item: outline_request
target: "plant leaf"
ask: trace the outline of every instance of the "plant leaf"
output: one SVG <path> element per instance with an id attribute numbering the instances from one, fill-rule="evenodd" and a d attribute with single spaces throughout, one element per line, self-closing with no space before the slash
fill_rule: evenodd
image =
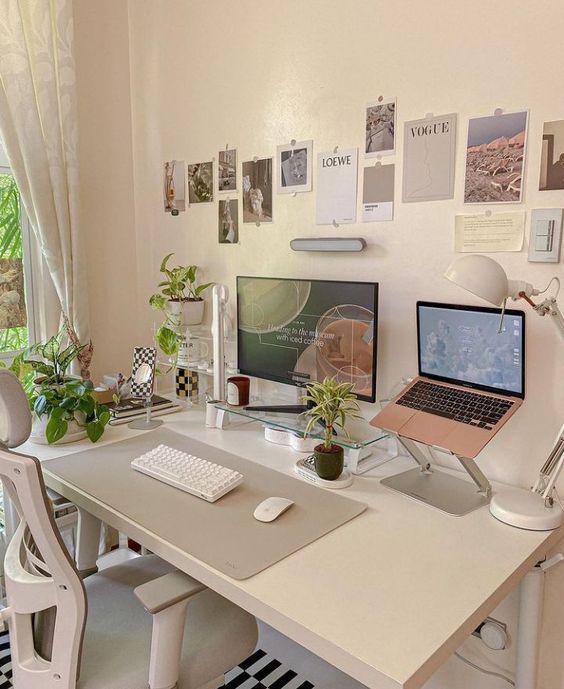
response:
<path id="1" fill-rule="evenodd" d="M 104 432 L 104 425 L 99 421 L 92 421 L 86 425 L 87 434 L 90 440 L 94 443 L 98 441 Z"/>
<path id="2" fill-rule="evenodd" d="M 65 419 L 61 418 L 51 417 L 46 427 L 46 437 L 49 444 L 55 443 L 59 440 L 64 437 L 67 432 L 68 428 L 68 423 Z"/>
<path id="3" fill-rule="evenodd" d="M 166 266 L 168 262 L 168 261 L 174 254 L 174 252 L 165 256 L 162 261 L 159 270 L 164 273 L 166 270 Z"/>

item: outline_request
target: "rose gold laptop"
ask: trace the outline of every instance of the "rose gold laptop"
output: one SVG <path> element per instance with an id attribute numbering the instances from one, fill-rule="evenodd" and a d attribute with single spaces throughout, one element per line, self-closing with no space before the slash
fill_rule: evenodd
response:
<path id="1" fill-rule="evenodd" d="M 417 327 L 419 375 L 370 422 L 374 426 L 464 457 L 473 459 L 518 409 L 524 398 L 525 374 L 525 313 L 519 310 L 506 310 L 502 320 L 499 309 L 424 302 L 417 302 Z"/>

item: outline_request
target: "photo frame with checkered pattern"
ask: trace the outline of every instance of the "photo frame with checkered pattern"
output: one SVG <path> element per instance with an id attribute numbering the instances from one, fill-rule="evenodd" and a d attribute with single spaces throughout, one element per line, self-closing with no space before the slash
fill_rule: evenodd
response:
<path id="1" fill-rule="evenodd" d="M 146 399 L 152 396 L 154 387 L 155 370 L 156 366 L 157 350 L 152 347 L 135 347 L 133 353 L 133 360 L 130 397 L 137 398 Z M 135 378 L 137 371 L 142 364 L 146 364 L 150 366 L 151 370 L 151 376 L 145 383 L 136 383 Z"/>

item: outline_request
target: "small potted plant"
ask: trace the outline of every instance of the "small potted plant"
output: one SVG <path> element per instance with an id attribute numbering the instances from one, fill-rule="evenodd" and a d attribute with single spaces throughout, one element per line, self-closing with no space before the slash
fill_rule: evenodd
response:
<path id="1" fill-rule="evenodd" d="M 70 344 L 64 345 L 64 330 L 44 343 L 35 345 L 30 348 L 21 362 L 20 371 L 24 376 L 30 369 L 33 373 L 33 383 L 28 392 L 31 408 L 34 415 L 34 424 L 30 440 L 40 444 L 69 443 L 88 437 L 92 442 L 96 442 L 103 434 L 106 426 L 110 419 L 110 413 L 107 407 L 98 403 L 92 393 L 93 387 L 86 364 L 92 357 L 92 345 L 79 345 L 73 332 L 73 338 L 69 332 Z M 83 377 L 73 377 L 67 372 L 75 359 L 79 363 Z"/>
<path id="2" fill-rule="evenodd" d="M 333 378 L 326 377 L 322 382 L 314 382 L 307 385 L 307 393 L 303 400 L 313 405 L 306 412 L 310 418 L 306 428 L 306 434 L 310 433 L 316 422 L 320 422 L 324 428 L 324 441 L 314 448 L 314 463 L 316 472 L 320 478 L 327 480 L 336 480 L 342 474 L 344 463 L 344 452 L 342 447 L 333 442 L 333 434 L 336 427 L 340 428 L 348 435 L 345 426 L 347 418 L 361 418 L 356 397 L 352 392 L 353 384 L 347 382 L 339 383 Z"/>
<path id="3" fill-rule="evenodd" d="M 196 284 L 198 266 L 178 266 L 174 268 L 168 268 L 168 263 L 173 254 L 169 254 L 161 261 L 160 272 L 164 274 L 165 278 L 159 285 L 161 292 L 153 294 L 148 301 L 155 310 L 161 310 L 167 317 L 156 333 L 156 341 L 163 353 L 172 358 L 177 355 L 181 339 L 183 335 L 181 331 L 183 326 L 198 325 L 203 322 L 204 312 L 204 302 L 201 294 L 214 283 Z"/>
<path id="4" fill-rule="evenodd" d="M 149 302 L 153 308 L 167 313 L 173 324 L 181 318 L 181 325 L 198 325 L 203 321 L 204 311 L 204 302 L 201 295 L 214 283 L 208 283 L 197 285 L 196 280 L 198 268 L 194 265 L 186 266 L 179 266 L 172 268 L 167 267 L 168 262 L 173 255 L 172 253 L 164 257 L 161 263 L 160 271 L 166 278 L 158 284 L 162 291 L 151 296 Z"/>

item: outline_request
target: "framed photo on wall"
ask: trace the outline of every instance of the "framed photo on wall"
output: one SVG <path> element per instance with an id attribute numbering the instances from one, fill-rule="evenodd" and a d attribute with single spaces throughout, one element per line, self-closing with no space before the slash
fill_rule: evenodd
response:
<path id="1" fill-rule="evenodd" d="M 273 199 L 273 158 L 257 159 L 243 162 L 242 167 L 243 213 L 243 223 L 271 223 L 273 219 L 272 203 Z"/>
<path id="2" fill-rule="evenodd" d="M 541 166 L 539 182 L 539 190 L 560 190 L 564 189 L 564 120 L 544 122 L 542 141 L 541 158 Z"/>
<path id="3" fill-rule="evenodd" d="M 307 140 L 277 147 L 277 156 L 278 176 L 277 193 L 308 192 L 312 190 L 312 154 L 313 140 Z"/>
<path id="4" fill-rule="evenodd" d="M 365 111 L 365 158 L 373 158 L 382 155 L 390 155 L 395 153 L 396 98 L 383 100 L 367 104 Z"/>
<path id="5" fill-rule="evenodd" d="M 237 149 L 226 149 L 219 151 L 218 159 L 218 192 L 231 191 L 235 191 L 237 188 Z"/>
<path id="6" fill-rule="evenodd" d="M 522 199 L 522 186 L 524 173 L 528 117 L 528 111 L 519 111 L 472 118 L 468 120 L 464 196 L 464 203 L 519 203 Z"/>

